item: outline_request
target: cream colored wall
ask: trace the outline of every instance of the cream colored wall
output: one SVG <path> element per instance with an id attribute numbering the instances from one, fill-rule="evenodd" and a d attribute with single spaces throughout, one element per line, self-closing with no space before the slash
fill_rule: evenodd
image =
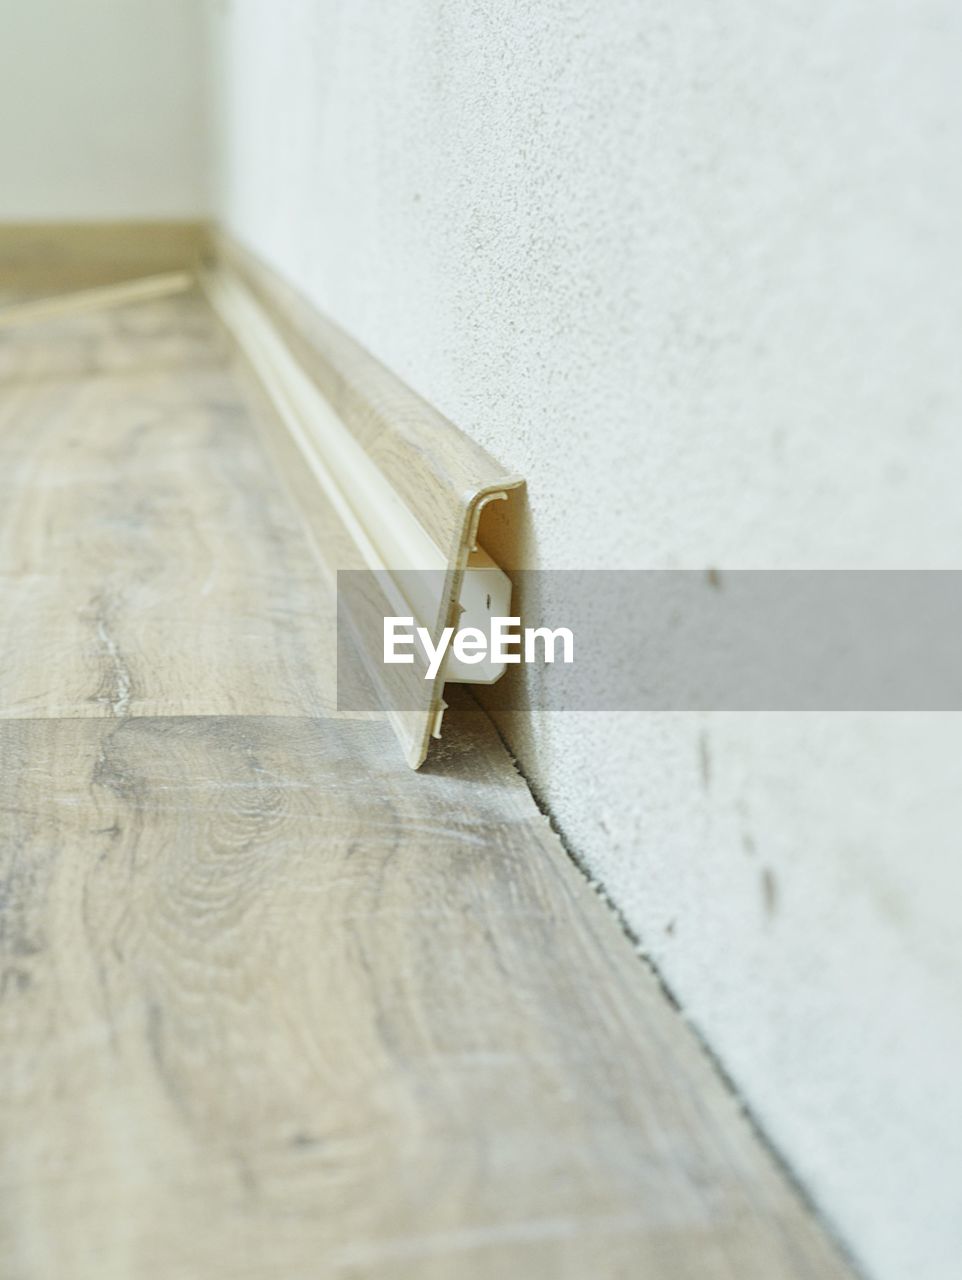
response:
<path id="1" fill-rule="evenodd" d="M 68 221 L 198 217 L 205 210 L 207 145 L 205 108 L 203 24 L 204 0 L 9 0 L 0 7 L 0 221 Z"/>

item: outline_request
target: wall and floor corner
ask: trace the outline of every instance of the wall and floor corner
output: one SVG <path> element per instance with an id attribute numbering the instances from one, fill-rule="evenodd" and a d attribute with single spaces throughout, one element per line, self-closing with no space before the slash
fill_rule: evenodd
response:
<path id="1" fill-rule="evenodd" d="M 959 361 L 962 84 L 956 70 L 962 18 L 950 0 L 876 6 L 861 0 L 695 9 L 658 0 L 449 6 L 421 0 L 390 12 L 370 3 L 245 0 L 212 11 L 215 216 L 530 485 L 524 561 L 537 567 L 954 567 L 962 534 Z M 962 1252 L 957 1197 L 962 1168 L 957 1064 L 962 1054 L 958 761 L 962 732 L 956 716 L 557 714 L 535 724 L 501 722 L 521 766 L 573 849 L 600 880 L 790 1166 L 869 1271 L 884 1280 L 915 1274 L 949 1279 Z"/>
<path id="2" fill-rule="evenodd" d="M 3 88 L 1 220 L 194 217 L 207 210 L 436 406 L 530 484 L 520 559 L 549 568 L 954 567 L 961 535 L 958 339 L 962 298 L 957 56 L 962 19 L 949 0 L 870 5 L 864 0 L 685 12 L 661 0 L 449 6 L 421 0 L 388 11 L 368 0 L 99 1 L 80 10 L 40 0 L 4 15 L 0 55 Z M 500 722 L 525 774 L 574 851 L 611 897 L 775 1146 L 872 1276 L 949 1279 L 960 1257 L 962 949 L 957 930 L 960 724 L 957 716 L 569 714 Z M 63 97 L 34 91 L 32 62 L 54 59 Z"/>

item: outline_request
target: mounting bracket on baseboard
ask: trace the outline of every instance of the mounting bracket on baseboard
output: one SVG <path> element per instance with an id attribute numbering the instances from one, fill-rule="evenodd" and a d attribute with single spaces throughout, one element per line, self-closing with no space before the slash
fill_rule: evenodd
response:
<path id="1" fill-rule="evenodd" d="M 221 244 L 218 263 L 201 274 L 201 285 L 266 392 L 287 435 L 275 452 L 314 532 L 316 542 L 332 578 L 339 570 L 365 570 L 365 589 L 349 596 L 347 620 L 368 676 L 413 768 L 423 764 L 431 737 L 440 737 L 445 682 L 494 683 L 504 666 L 461 664 L 450 650 L 434 679 L 425 679 L 426 657 L 416 646 L 414 664 L 385 669 L 382 659 L 383 618 L 388 614 L 410 617 L 436 641 L 445 626 L 485 626 L 485 617 L 510 614 L 510 580 L 477 543 L 481 510 L 524 482 L 502 470 L 489 456 L 271 273 L 234 246 Z"/>

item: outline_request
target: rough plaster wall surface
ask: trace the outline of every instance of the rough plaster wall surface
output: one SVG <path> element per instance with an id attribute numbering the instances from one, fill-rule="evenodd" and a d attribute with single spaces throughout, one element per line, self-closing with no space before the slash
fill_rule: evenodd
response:
<path id="1" fill-rule="evenodd" d="M 455 4 L 417 0 L 391 8 L 370 0 L 236 0 L 211 8 L 220 218 L 378 356 L 530 483 L 522 557 L 540 567 L 958 567 L 960 542 L 962 255 L 962 79 L 958 74 L 962 11 L 952 0 L 784 0 L 768 6 L 630 0 Z M 603 884 L 779 1149 L 867 1269 L 884 1280 L 955 1280 L 962 1251 L 962 944 L 959 931 L 962 723 L 957 716 L 582 714 L 503 724 L 522 766 L 577 854 Z"/>
<path id="2" fill-rule="evenodd" d="M 206 213 L 206 162 L 204 0 L 6 0 L 0 7 L 0 221 L 66 221 L 197 217 Z"/>

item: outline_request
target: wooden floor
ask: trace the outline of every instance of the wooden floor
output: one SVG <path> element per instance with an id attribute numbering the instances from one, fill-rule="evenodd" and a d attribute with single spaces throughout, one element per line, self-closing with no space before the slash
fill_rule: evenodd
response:
<path id="1" fill-rule="evenodd" d="M 464 708 L 422 774 L 410 772 L 387 725 L 333 715 L 333 606 L 296 512 L 271 471 L 228 346 L 200 298 L 190 295 L 0 333 L 0 1241 L 1 1280 L 188 1280 L 467 1279 L 824 1280 L 848 1273 L 750 1131 L 737 1106 L 604 907 L 566 856 L 485 718 Z"/>

